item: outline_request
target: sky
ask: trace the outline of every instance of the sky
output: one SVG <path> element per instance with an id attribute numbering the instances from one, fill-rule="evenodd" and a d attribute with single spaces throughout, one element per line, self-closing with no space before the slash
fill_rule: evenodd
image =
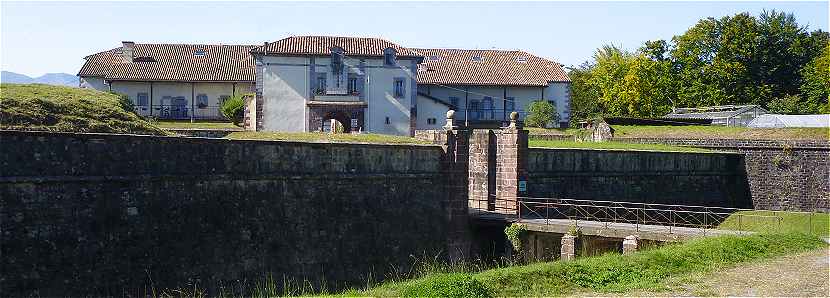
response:
<path id="1" fill-rule="evenodd" d="M 57 72 L 76 74 L 84 62 L 83 56 L 118 47 L 123 40 L 147 43 L 260 44 L 293 35 L 324 35 L 382 37 L 405 47 L 482 49 L 520 49 L 573 67 L 590 59 L 596 49 L 604 44 L 612 44 L 633 50 L 647 40 L 666 39 L 681 34 L 702 18 L 727 16 L 742 12 L 758 15 L 761 11 L 773 9 L 793 13 L 799 24 L 808 26 L 809 30 L 820 29 L 828 32 L 828 2 L 515 2 L 204 2 L 14 2 L 2 1 L 0 9 L 0 69 L 34 76 Z"/>

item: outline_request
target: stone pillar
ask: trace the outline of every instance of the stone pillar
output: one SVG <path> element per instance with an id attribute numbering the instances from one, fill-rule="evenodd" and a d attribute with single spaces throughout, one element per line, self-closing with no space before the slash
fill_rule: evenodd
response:
<path id="1" fill-rule="evenodd" d="M 623 254 L 630 254 L 636 252 L 638 249 L 638 236 L 634 235 L 629 235 L 624 238 L 623 243 Z"/>
<path id="2" fill-rule="evenodd" d="M 561 243 L 560 260 L 564 261 L 571 260 L 575 259 L 577 255 L 578 237 L 570 234 L 566 234 L 562 236 Z"/>
<path id="3" fill-rule="evenodd" d="M 495 159 L 496 153 L 494 135 L 491 130 L 479 129 L 470 131 L 469 146 L 469 208 L 482 211 L 493 211 L 495 206 L 495 179 L 496 174 Z"/>
<path id="4" fill-rule="evenodd" d="M 463 127 L 455 126 L 454 121 L 454 111 L 450 110 L 447 114 L 447 123 L 444 127 L 445 132 L 444 157 L 444 164 L 447 180 L 447 197 L 446 201 L 448 221 L 448 231 L 447 247 L 450 260 L 454 261 L 462 260 L 469 255 L 471 242 L 468 221 L 468 192 L 469 132 Z"/>
<path id="5" fill-rule="evenodd" d="M 496 137 L 497 146 L 496 147 L 496 199 L 495 206 L 496 212 L 508 214 L 517 214 L 519 210 L 517 202 L 519 196 L 525 196 L 527 193 L 527 161 L 528 139 L 528 132 L 520 127 L 517 122 L 518 118 L 518 113 L 514 112 L 510 114 L 511 120 L 511 124 L 507 127 L 497 132 Z"/>

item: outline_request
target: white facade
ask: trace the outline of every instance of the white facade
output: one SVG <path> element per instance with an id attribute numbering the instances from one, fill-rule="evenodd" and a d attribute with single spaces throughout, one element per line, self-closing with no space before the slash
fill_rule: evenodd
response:
<path id="1" fill-rule="evenodd" d="M 418 71 L 415 60 L 405 59 L 396 60 L 397 66 L 386 66 L 382 57 L 344 57 L 343 62 L 344 68 L 341 76 L 335 76 L 330 56 L 275 56 L 269 55 L 257 57 L 258 73 L 262 79 L 259 87 L 262 97 L 262 122 L 258 130 L 292 132 L 317 131 L 324 127 L 322 122 L 330 119 L 327 115 L 341 109 L 359 124 L 352 128 L 353 123 L 342 123 L 352 129 L 374 133 L 401 135 L 410 135 L 410 114 L 415 105 L 415 96 L 417 88 L 413 71 Z M 396 95 L 396 81 L 402 83 L 402 94 Z M 325 87 L 321 87 L 321 80 L 325 82 Z"/>
<path id="2" fill-rule="evenodd" d="M 92 77 L 82 77 L 80 87 L 113 92 L 126 95 L 130 99 L 139 115 L 171 119 L 199 119 L 224 119 L 219 111 L 220 106 L 224 99 L 229 98 L 235 95 L 253 92 L 253 84 L 248 82 L 174 82 L 152 81 L 114 81 L 106 82 L 102 78 Z"/>

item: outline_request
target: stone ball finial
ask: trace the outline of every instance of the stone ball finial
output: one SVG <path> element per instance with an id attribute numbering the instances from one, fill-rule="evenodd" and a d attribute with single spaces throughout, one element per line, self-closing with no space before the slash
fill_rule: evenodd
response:
<path id="1" fill-rule="evenodd" d="M 510 113 L 510 117 L 511 121 L 517 121 L 519 116 L 519 113 L 515 111 L 514 111 Z"/>
<path id="2" fill-rule="evenodd" d="M 455 111 L 451 109 L 447 111 L 446 116 L 447 119 L 453 119 L 454 117 Z"/>

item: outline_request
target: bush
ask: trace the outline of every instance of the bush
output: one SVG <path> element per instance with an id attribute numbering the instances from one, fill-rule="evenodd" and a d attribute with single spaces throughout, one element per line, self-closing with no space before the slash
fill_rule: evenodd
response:
<path id="1" fill-rule="evenodd" d="M 531 103 L 529 107 L 529 112 L 525 120 L 525 124 L 530 127 L 547 128 L 550 123 L 555 124 L 559 122 L 559 117 L 555 106 L 548 102 L 543 100 L 538 100 Z"/>
<path id="2" fill-rule="evenodd" d="M 235 125 L 240 126 L 244 118 L 244 100 L 242 95 L 238 95 L 228 99 L 222 103 L 221 110 L 222 114 Z"/>

